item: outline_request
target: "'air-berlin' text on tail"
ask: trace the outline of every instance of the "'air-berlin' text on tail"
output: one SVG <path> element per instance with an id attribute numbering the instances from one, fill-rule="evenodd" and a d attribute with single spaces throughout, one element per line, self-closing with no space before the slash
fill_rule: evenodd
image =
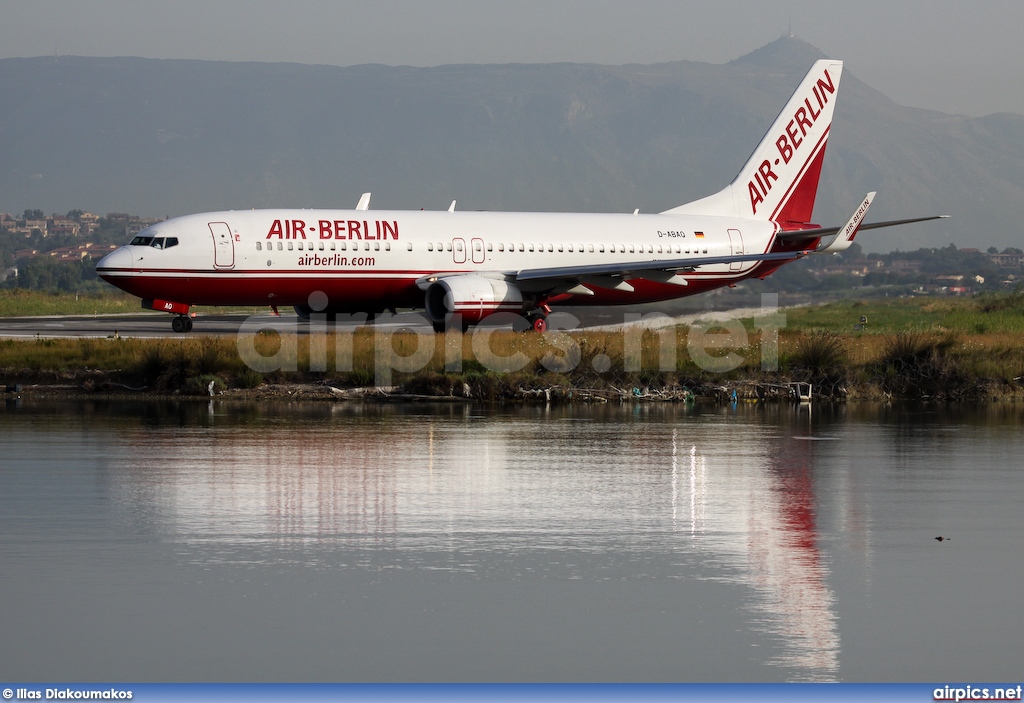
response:
<path id="1" fill-rule="evenodd" d="M 782 225 L 784 229 L 797 228 L 810 222 L 843 67 L 842 61 L 820 60 L 815 63 L 733 182 L 719 193 L 667 211 L 664 214 L 691 214 L 716 215 L 774 221 Z"/>

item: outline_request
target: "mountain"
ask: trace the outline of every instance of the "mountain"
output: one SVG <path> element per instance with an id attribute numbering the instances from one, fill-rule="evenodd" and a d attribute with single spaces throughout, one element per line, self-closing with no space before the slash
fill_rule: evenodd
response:
<path id="1" fill-rule="evenodd" d="M 353 207 L 362 191 L 373 191 L 372 208 L 443 209 L 455 198 L 460 209 L 657 212 L 714 192 L 731 180 L 813 61 L 824 54 L 804 42 L 787 36 L 725 65 L 691 62 L 617 66 L 569 64 L 461 65 L 421 68 L 368 65 L 349 67 L 122 58 L 55 57 L 0 60 L 0 211 L 87 209 L 96 212 L 125 211 L 148 216 L 169 216 L 205 210 L 274 207 Z M 1004 114 L 973 118 L 903 107 L 863 83 L 846 67 L 814 217 L 822 224 L 842 224 L 868 190 L 879 190 L 871 219 L 950 213 L 953 220 L 863 234 L 866 250 L 931 246 L 1019 246 L 1024 158 L 1024 116 Z"/>

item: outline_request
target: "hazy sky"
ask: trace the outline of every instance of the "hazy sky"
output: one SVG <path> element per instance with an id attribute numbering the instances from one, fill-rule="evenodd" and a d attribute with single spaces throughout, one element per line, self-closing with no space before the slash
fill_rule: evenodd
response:
<path id="1" fill-rule="evenodd" d="M 0 58 L 47 55 L 132 56 L 242 61 L 284 61 L 346 65 L 365 63 L 429 66 L 452 63 L 583 62 L 613 64 L 692 60 L 722 64 L 768 43 L 790 30 L 832 57 L 844 59 L 850 72 L 902 104 L 971 115 L 1008 111 L 1024 114 L 1024 50 L 1020 36 L 1024 23 L 1024 3 L 1020 0 L 575 0 L 519 0 L 513 3 L 488 0 L 287 0 L 0 0 Z"/>

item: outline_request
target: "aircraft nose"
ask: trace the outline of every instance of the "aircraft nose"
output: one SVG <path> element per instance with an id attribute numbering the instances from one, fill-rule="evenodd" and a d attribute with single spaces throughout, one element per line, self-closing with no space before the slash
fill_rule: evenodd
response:
<path id="1" fill-rule="evenodd" d="M 127 247 L 120 247 L 104 257 L 99 261 L 96 268 L 98 274 L 102 275 L 105 273 L 128 273 L 133 268 L 134 262 L 131 252 Z"/>

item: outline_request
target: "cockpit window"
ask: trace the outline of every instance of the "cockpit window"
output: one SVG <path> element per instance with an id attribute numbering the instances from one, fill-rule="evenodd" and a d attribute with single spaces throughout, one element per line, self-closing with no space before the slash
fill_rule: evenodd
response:
<path id="1" fill-rule="evenodd" d="M 151 247 L 157 249 L 166 249 L 178 245 L 179 241 L 177 237 L 161 237 L 138 235 L 131 240 L 130 245 L 143 246 Z"/>

